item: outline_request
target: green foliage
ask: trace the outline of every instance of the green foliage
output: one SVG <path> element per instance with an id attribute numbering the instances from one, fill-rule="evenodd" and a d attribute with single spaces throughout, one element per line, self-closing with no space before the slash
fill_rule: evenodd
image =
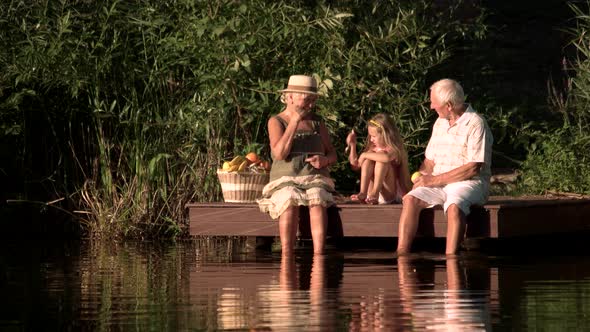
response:
<path id="1" fill-rule="evenodd" d="M 590 135 L 577 133 L 578 128 L 566 126 L 556 132 L 548 134 L 540 134 L 540 146 L 534 145 L 522 167 L 521 180 L 519 184 L 520 190 L 535 193 L 542 194 L 548 191 L 581 193 L 590 194 L 590 166 L 588 152 L 590 145 Z"/>
<path id="2" fill-rule="evenodd" d="M 26 183 L 38 183 L 53 196 L 66 197 L 84 219 L 90 233 L 96 236 L 175 236 L 184 228 L 184 204 L 190 201 L 220 200 L 220 189 L 214 173 L 224 159 L 252 148 L 268 159 L 266 120 L 282 108 L 277 92 L 292 74 L 314 74 L 319 80 L 323 94 L 316 109 L 326 120 L 338 151 L 343 151 L 345 134 L 354 126 L 361 134 L 367 130 L 364 121 L 377 112 L 391 113 L 407 141 L 412 162 L 416 165 L 429 134 L 431 118 L 425 103 L 429 72 L 451 58 L 454 44 L 482 36 L 481 23 L 465 24 L 455 17 L 455 7 L 433 8 L 430 1 L 294 1 L 152 1 L 79 1 L 5 2 L 0 5 L 0 96 L 2 139 L 24 142 L 12 148 L 17 157 L 13 168 L 26 171 L 21 175 Z M 355 176 L 343 162 L 332 169 L 341 189 L 354 185 Z"/>
<path id="3" fill-rule="evenodd" d="M 590 194 L 590 135 L 589 126 L 590 114 L 589 110 L 590 102 L 590 36 L 586 33 L 590 27 L 590 16 L 578 7 L 572 6 L 573 11 L 577 14 L 577 27 L 569 31 L 573 37 L 572 43 L 578 51 L 570 69 L 573 77 L 567 79 L 565 86 L 565 94 L 553 93 L 551 103 L 554 107 L 556 113 L 560 115 L 563 120 L 558 128 L 549 128 L 545 131 L 536 133 L 536 142 L 531 144 L 529 153 L 526 160 L 522 166 L 522 175 L 519 187 L 521 191 L 541 193 L 548 191 L 569 192 Z"/>
<path id="4" fill-rule="evenodd" d="M 590 16 L 581 9 L 575 6 L 571 6 L 577 17 L 577 27 L 569 32 L 574 36 L 572 42 L 577 52 L 572 67 L 573 77 L 568 82 L 567 86 L 569 89 L 569 97 L 563 110 L 566 117 L 566 122 L 571 122 L 587 129 L 590 121 L 590 36 L 586 33 L 590 27 Z"/>

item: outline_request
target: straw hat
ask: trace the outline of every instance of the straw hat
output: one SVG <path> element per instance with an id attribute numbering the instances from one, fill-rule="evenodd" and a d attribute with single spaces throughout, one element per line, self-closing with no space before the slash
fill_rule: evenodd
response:
<path id="1" fill-rule="evenodd" d="M 287 88 L 279 91 L 284 93 L 286 92 L 301 93 L 305 93 L 314 95 L 318 95 L 317 88 L 317 82 L 313 77 L 304 75 L 292 75 L 289 79 Z"/>

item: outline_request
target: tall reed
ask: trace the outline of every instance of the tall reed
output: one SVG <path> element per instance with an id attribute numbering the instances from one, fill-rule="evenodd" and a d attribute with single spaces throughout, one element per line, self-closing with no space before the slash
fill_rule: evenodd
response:
<path id="1" fill-rule="evenodd" d="M 424 103 L 430 74 L 444 64 L 452 54 L 452 46 L 459 41 L 477 37 L 482 26 L 462 22 L 455 17 L 451 7 L 431 7 L 430 1 L 391 1 L 368 3 L 361 1 L 228 1 L 158 1 L 79 1 L 13 2 L 0 3 L 0 60 L 3 70 L 0 76 L 4 129 L 13 123 L 11 135 L 24 138 L 25 144 L 17 150 L 22 169 L 35 169 L 37 164 L 50 171 L 46 174 L 52 195 L 66 197 L 83 221 L 89 234 L 95 237 L 131 237 L 176 236 L 186 231 L 185 204 L 191 201 L 221 200 L 215 171 L 222 161 L 250 146 L 263 147 L 261 153 L 268 159 L 266 123 L 269 116 L 282 108 L 276 91 L 283 88 L 289 75 L 296 73 L 313 74 L 319 79 L 324 96 L 318 104 L 318 112 L 325 117 L 339 152 L 343 150 L 345 135 L 352 126 L 363 132 L 366 128 L 363 120 L 378 112 L 387 112 L 395 118 L 408 143 L 411 156 L 418 155 L 426 140 L 431 119 Z M 343 189 L 351 185 L 350 173 L 343 163 L 334 167 L 333 174 Z"/>
<path id="2" fill-rule="evenodd" d="M 524 192 L 545 193 L 563 192 L 590 195 L 590 110 L 590 36 L 586 33 L 590 27 L 590 15 L 586 12 L 590 2 L 586 2 L 585 9 L 581 6 L 571 5 L 572 10 L 576 15 L 576 26 L 568 31 L 572 39 L 571 44 L 575 49 L 575 57 L 571 59 L 563 58 L 564 81 L 560 90 L 550 85 L 552 93 L 550 103 L 559 120 L 546 130 L 536 132 L 535 141 L 531 146 L 530 151 L 522 167 L 522 173 L 519 191 Z"/>

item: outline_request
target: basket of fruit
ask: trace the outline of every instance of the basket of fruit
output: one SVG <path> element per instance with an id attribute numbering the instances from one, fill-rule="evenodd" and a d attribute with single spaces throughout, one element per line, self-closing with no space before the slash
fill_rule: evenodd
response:
<path id="1" fill-rule="evenodd" d="M 264 187 L 269 181 L 269 173 L 270 165 L 268 162 L 260 160 L 257 154 L 253 153 L 249 153 L 245 156 L 236 156 L 230 161 L 225 161 L 222 168 L 217 170 L 217 175 L 221 185 L 223 196 L 225 202 L 237 203 L 254 202 L 261 197 L 262 191 Z"/>

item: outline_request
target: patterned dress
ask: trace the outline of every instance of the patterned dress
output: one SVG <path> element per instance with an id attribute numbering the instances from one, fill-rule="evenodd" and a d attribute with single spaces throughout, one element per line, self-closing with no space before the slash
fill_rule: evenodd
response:
<path id="1" fill-rule="evenodd" d="M 258 200 L 259 207 L 262 212 L 269 213 L 272 219 L 276 219 L 291 206 L 307 206 L 320 205 L 326 207 L 334 204 L 333 192 L 335 192 L 334 183 L 330 176 L 328 168 L 316 169 L 304 160 L 313 155 L 324 155 L 324 148 L 320 134 L 321 119 L 315 114 L 312 119 L 312 130 L 298 130 L 294 136 L 290 153 L 284 160 L 276 160 L 273 155 L 273 162 L 270 174 L 270 181 L 263 189 L 262 198 Z M 287 123 L 280 116 L 275 117 L 281 124 L 285 130 Z"/>

